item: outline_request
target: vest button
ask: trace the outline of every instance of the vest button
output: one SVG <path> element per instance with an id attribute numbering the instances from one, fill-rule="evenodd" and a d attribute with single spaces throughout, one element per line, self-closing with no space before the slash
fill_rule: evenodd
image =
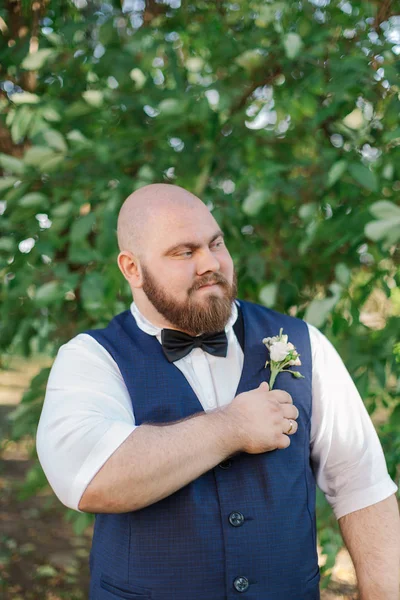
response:
<path id="1" fill-rule="evenodd" d="M 249 587 L 249 582 L 247 578 L 242 576 L 236 577 L 233 583 L 234 587 L 237 591 L 241 593 L 246 591 Z"/>
<path id="2" fill-rule="evenodd" d="M 218 466 L 222 469 L 228 469 L 232 466 L 232 462 L 229 460 L 223 460 Z"/>
<path id="3" fill-rule="evenodd" d="M 229 523 L 234 527 L 239 527 L 243 524 L 245 519 L 244 518 L 243 514 L 239 512 L 232 512 L 229 516 Z"/>

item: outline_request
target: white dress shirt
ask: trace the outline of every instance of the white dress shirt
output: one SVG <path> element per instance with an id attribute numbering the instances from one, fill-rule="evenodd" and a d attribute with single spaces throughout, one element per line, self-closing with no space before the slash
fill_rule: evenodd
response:
<path id="1" fill-rule="evenodd" d="M 106 349 L 88 334 L 79 334 L 61 346 L 51 369 L 37 435 L 37 452 L 44 471 L 55 493 L 64 504 L 76 510 L 87 486 L 105 462 L 136 428 L 131 400 L 118 366 Z M 327 338 L 314 327 L 308 324 L 312 354 L 312 388 L 311 459 L 318 487 L 323 491 L 337 518 L 385 499 L 397 491 L 397 487 L 388 474 L 384 456 L 377 434 L 356 388 L 341 359 Z M 213 356 L 198 348 L 193 349 L 189 355 L 173 363 L 181 370 L 199 399 L 206 412 L 228 404 L 233 399 L 240 379 L 243 363 L 243 352 L 234 332 L 233 325 L 237 317 L 237 306 L 233 303 L 231 316 L 225 328 L 228 340 L 228 352 L 225 358 Z M 140 329 L 161 341 L 161 329 L 148 322 L 132 302 L 131 311 Z"/>

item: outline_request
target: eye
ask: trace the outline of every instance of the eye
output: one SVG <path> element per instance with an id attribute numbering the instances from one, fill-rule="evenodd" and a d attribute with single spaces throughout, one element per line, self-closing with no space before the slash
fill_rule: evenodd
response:
<path id="1" fill-rule="evenodd" d="M 194 253 L 191 251 L 187 251 L 180 253 L 179 256 L 190 256 Z"/>

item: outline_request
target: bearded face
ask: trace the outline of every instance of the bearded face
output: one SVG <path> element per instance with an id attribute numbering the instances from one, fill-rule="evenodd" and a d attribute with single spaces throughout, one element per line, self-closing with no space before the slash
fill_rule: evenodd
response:
<path id="1" fill-rule="evenodd" d="M 237 276 L 234 270 L 232 285 L 220 272 L 208 273 L 199 278 L 187 291 L 186 299 L 179 300 L 159 282 L 156 276 L 147 265 L 142 265 L 143 284 L 142 288 L 148 299 L 159 313 L 175 327 L 192 335 L 198 335 L 202 333 L 211 333 L 223 330 L 231 314 L 232 304 L 237 294 Z"/>

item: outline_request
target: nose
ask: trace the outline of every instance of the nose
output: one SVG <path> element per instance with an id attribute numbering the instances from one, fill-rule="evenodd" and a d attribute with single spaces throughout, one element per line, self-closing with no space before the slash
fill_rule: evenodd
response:
<path id="1" fill-rule="evenodd" d="M 208 248 L 198 253 L 197 270 L 197 274 L 201 275 L 209 271 L 214 272 L 218 272 L 220 269 L 220 263 L 214 253 Z"/>

